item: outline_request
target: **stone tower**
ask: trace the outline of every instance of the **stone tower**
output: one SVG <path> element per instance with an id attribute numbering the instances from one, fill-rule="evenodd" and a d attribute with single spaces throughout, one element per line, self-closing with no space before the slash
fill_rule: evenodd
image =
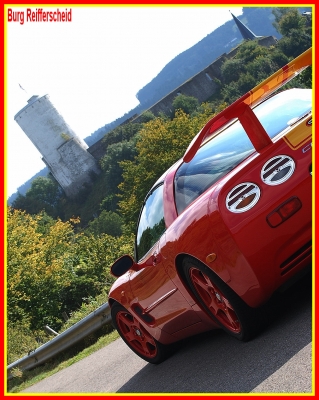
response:
<path id="1" fill-rule="evenodd" d="M 28 99 L 28 104 L 17 113 L 14 118 L 25 133 L 41 154 L 43 160 L 54 177 L 63 189 L 69 198 L 74 198 L 78 194 L 80 190 L 86 187 L 92 183 L 92 175 L 101 173 L 97 163 L 93 156 L 86 151 L 88 147 L 83 140 L 78 137 L 65 121 L 51 102 L 48 95 L 40 97 L 36 95 Z"/>

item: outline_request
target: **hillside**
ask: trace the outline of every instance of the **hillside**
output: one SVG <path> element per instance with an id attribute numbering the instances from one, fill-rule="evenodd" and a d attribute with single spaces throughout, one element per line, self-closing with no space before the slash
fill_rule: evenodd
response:
<path id="1" fill-rule="evenodd" d="M 179 54 L 163 68 L 157 76 L 152 79 L 149 83 L 139 90 L 136 96 L 141 104 L 116 120 L 98 129 L 85 139 L 86 143 L 90 146 L 95 143 L 111 130 L 115 128 L 134 115 L 139 114 L 143 111 L 149 108 L 176 88 L 201 71 L 210 64 L 223 53 L 228 52 L 235 46 L 243 40 L 243 39 L 237 27 L 230 14 L 230 20 L 215 30 L 189 49 Z M 271 7 L 251 7 L 243 9 L 243 14 L 238 18 L 257 35 L 264 36 L 274 36 L 279 39 L 281 36 L 273 26 L 274 17 Z M 214 8 L 212 6 L 211 10 L 213 19 Z"/>
<path id="2" fill-rule="evenodd" d="M 222 54 L 230 51 L 230 49 L 243 40 L 241 35 L 234 21 L 231 19 L 208 35 L 195 45 L 177 56 L 163 68 L 163 70 L 149 83 L 145 86 L 137 93 L 137 97 L 142 106 L 145 104 L 149 106 L 155 103 L 177 87 L 202 70 Z M 243 23 L 257 35 L 264 36 L 274 36 L 279 39 L 281 36 L 272 25 L 274 18 L 271 7 L 264 8 L 258 7 L 250 7 L 248 8 L 243 8 L 243 13 L 239 18 Z M 211 9 L 213 19 L 214 9 Z"/>

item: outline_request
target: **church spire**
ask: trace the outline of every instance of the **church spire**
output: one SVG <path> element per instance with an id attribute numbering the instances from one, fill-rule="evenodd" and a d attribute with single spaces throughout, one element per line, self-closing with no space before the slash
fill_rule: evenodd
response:
<path id="1" fill-rule="evenodd" d="M 261 38 L 261 36 L 257 36 L 247 27 L 235 16 L 231 13 L 232 16 L 240 32 L 244 39 L 251 40 L 258 39 L 256 38 Z"/>

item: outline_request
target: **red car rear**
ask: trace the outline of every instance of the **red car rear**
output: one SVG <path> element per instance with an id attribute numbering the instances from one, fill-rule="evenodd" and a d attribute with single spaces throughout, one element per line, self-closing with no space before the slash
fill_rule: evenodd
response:
<path id="1" fill-rule="evenodd" d="M 109 297 L 113 322 L 125 342 L 142 358 L 153 363 L 160 363 L 168 354 L 166 345 L 206 330 L 221 328 L 241 340 L 247 340 L 256 333 L 258 309 L 275 291 L 299 276 L 311 263 L 312 241 L 312 91 L 308 89 L 290 89 L 274 94 L 277 89 L 311 64 L 312 53 L 309 49 L 209 121 L 194 139 L 182 159 L 173 166 L 156 182 L 143 203 L 138 223 L 134 260 L 129 256 L 122 256 L 112 267 L 112 273 L 118 278 L 110 290 Z"/>

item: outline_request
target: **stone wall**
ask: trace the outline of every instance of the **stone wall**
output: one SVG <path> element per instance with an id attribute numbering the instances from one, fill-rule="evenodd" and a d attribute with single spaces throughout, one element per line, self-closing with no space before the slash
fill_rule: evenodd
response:
<path id="1" fill-rule="evenodd" d="M 70 198 L 76 197 L 77 194 L 84 188 L 91 184 L 93 174 L 99 174 L 100 172 L 94 157 L 79 146 L 78 145 L 75 140 L 71 139 L 63 144 L 56 150 L 60 157 L 61 158 L 55 158 L 49 162 L 44 157 L 44 161 L 49 168 L 51 172 L 65 192 L 66 195 Z"/>

